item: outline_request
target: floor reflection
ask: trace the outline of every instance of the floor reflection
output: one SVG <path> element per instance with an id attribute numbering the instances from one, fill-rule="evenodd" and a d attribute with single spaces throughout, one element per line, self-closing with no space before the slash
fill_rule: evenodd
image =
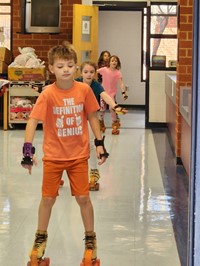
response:
<path id="1" fill-rule="evenodd" d="M 187 266 L 187 253 L 188 231 L 188 206 L 189 180 L 185 170 L 183 166 L 176 164 L 176 159 L 173 153 L 171 148 L 170 143 L 166 129 L 159 130 L 154 130 L 153 133 L 155 144 L 157 150 L 158 158 L 162 176 L 164 188 L 170 205 L 170 214 L 172 222 L 175 237 L 180 258 L 182 266 Z"/>
<path id="2" fill-rule="evenodd" d="M 100 191 L 91 193 L 95 214 L 95 224 L 97 233 L 98 251 L 102 266 L 120 266 L 124 265 L 139 266 L 185 266 L 187 242 L 187 202 L 188 188 L 187 179 L 181 167 L 176 167 L 167 136 L 166 131 L 153 131 L 144 128 L 144 113 L 136 111 L 121 117 L 122 126 L 120 135 L 112 136 L 111 131 L 110 113 L 106 117 L 107 129 L 105 133 L 105 143 L 110 155 L 108 161 L 100 169 Z M 43 135 L 41 130 L 37 131 L 34 143 L 37 152 L 38 166 L 34 168 L 31 176 L 20 166 L 24 134 L 24 130 L 16 130 L 4 132 L 0 130 L 0 251 L 0 265 L 12 266 L 14 261 L 15 266 L 21 266 L 27 264 L 29 250 L 33 240 L 37 221 L 37 210 L 40 199 L 42 164 L 42 143 Z M 56 266 L 71 265 L 80 265 L 84 248 L 83 235 L 84 231 L 80 219 L 79 208 L 70 194 L 70 190 L 66 175 L 64 175 L 65 184 L 60 190 L 60 194 L 53 210 L 51 222 L 49 228 L 49 238 L 45 256 L 51 256 L 51 264 Z"/>

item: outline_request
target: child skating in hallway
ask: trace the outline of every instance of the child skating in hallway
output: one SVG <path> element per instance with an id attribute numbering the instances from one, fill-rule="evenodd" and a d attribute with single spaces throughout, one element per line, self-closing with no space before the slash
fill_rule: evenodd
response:
<path id="1" fill-rule="evenodd" d="M 98 68 L 100 68 L 104 67 L 108 65 L 109 59 L 111 55 L 109 51 L 105 50 L 106 51 L 102 51 L 99 57 L 98 62 Z M 98 82 L 102 83 L 102 77 L 100 73 L 98 73 Z"/>
<path id="2" fill-rule="evenodd" d="M 74 75 L 77 70 L 77 56 L 75 50 L 67 43 L 53 47 L 48 51 L 49 70 L 56 76 L 56 81 L 52 84 L 47 86 L 39 96 L 28 121 L 25 132 L 25 141 L 23 147 L 23 158 L 21 164 L 31 175 L 32 170 L 32 166 L 37 164 L 36 160 L 34 156 L 35 150 L 33 143 L 35 132 L 39 121 L 43 121 L 43 132 L 44 136 L 43 145 L 43 171 L 42 194 L 38 215 L 38 224 L 34 242 L 30 254 L 30 260 L 27 266 L 45 266 L 49 265 L 49 260 L 43 258 L 47 242 L 48 235 L 47 231 L 50 219 L 52 209 L 57 197 L 63 171 L 67 172 L 70 184 L 72 197 L 74 196 L 80 208 L 81 216 L 85 231 L 85 247 L 82 265 L 86 262 L 99 266 L 100 262 L 97 259 L 96 234 L 94 231 L 94 215 L 92 203 L 89 194 L 88 169 L 89 147 L 89 141 L 88 120 L 95 138 L 95 143 L 98 160 L 99 165 L 103 164 L 108 156 L 104 146 L 104 141 L 101 135 L 97 113 L 99 109 L 99 105 L 91 89 L 87 84 L 74 81 Z"/>
<path id="3" fill-rule="evenodd" d="M 111 55 L 109 59 L 108 66 L 106 67 L 102 67 L 96 71 L 102 75 L 102 85 L 105 91 L 109 95 L 113 98 L 114 101 L 116 101 L 117 87 L 118 83 L 122 92 L 123 99 L 125 100 L 129 97 L 126 94 L 125 86 L 124 85 L 121 70 L 120 72 L 121 64 L 119 57 L 115 55 Z M 116 113 L 112 108 L 109 108 L 111 114 L 112 124 L 112 134 L 116 135 L 119 134 L 120 122 Z M 101 107 L 99 119 L 100 119 L 100 123 L 103 129 L 102 131 L 105 131 L 104 118 L 106 108 L 106 104 L 102 99 L 101 103 Z"/>
<path id="4" fill-rule="evenodd" d="M 80 69 L 81 73 L 81 77 L 76 79 L 78 81 L 83 82 L 87 84 L 91 87 L 96 98 L 99 104 L 100 104 L 100 99 L 103 99 L 116 113 L 123 114 L 127 114 L 127 109 L 123 108 L 116 104 L 114 100 L 105 92 L 101 84 L 95 80 L 96 70 L 97 72 L 97 67 L 95 63 L 91 61 L 86 61 L 81 64 Z M 90 129 L 90 158 L 89 163 L 90 171 L 89 176 L 90 190 L 99 190 L 99 185 L 98 181 L 100 177 L 98 163 L 93 139 L 93 135 Z"/>

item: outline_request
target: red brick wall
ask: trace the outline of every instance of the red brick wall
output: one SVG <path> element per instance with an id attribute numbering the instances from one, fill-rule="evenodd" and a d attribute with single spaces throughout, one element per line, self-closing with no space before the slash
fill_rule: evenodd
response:
<path id="1" fill-rule="evenodd" d="M 81 0 L 62 0 L 61 23 L 61 33 L 57 34 L 20 34 L 21 28 L 21 23 L 20 4 L 20 0 L 13 0 L 13 6 L 12 11 L 13 9 L 12 22 L 12 32 L 13 38 L 12 45 L 12 49 L 14 57 L 15 57 L 19 54 L 18 47 L 33 47 L 38 57 L 43 61 L 47 62 L 47 52 L 49 48 L 60 43 L 64 40 L 69 40 L 67 41 L 72 42 L 72 26 L 73 8 L 73 4 L 81 4 Z"/>
<path id="2" fill-rule="evenodd" d="M 193 0 L 179 0 L 178 2 L 180 9 L 180 16 L 178 35 L 179 47 L 178 52 L 177 75 L 177 84 L 176 88 L 177 94 L 176 92 L 177 97 L 176 102 L 176 114 L 177 118 L 176 129 L 176 153 L 177 157 L 180 157 L 181 151 L 181 116 L 179 112 L 180 86 L 191 86 L 192 82 L 192 29 L 193 7 Z"/>

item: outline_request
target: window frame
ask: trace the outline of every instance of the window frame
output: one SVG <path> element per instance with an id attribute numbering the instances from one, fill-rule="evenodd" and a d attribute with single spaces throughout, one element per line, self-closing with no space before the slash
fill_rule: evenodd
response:
<path id="1" fill-rule="evenodd" d="M 12 0 L 0 0 L 0 7 L 2 7 L 9 6 L 10 8 L 10 12 L 5 12 L 1 13 L 0 11 L 0 16 L 2 16 L 6 15 L 10 16 L 10 27 L 9 32 L 10 38 L 10 42 L 9 46 L 5 46 L 7 49 L 12 50 Z"/>
<path id="2" fill-rule="evenodd" d="M 171 17 L 176 17 L 177 19 L 177 31 L 178 29 L 178 6 L 176 2 L 167 3 L 155 2 L 153 3 L 150 4 L 152 5 L 148 8 L 147 17 L 149 14 L 148 35 L 147 33 L 148 39 L 148 44 L 149 58 L 148 67 L 151 68 L 156 68 L 151 66 L 151 60 L 152 46 L 151 48 L 152 39 L 158 39 L 162 40 L 171 39 L 176 39 L 177 41 L 177 33 L 175 34 L 161 34 L 151 33 L 152 17 L 164 16 Z M 159 14 L 151 13 L 151 7 L 156 5 L 159 6 L 176 6 L 176 13 L 172 14 Z M 168 69 L 172 67 L 164 67 Z M 177 51 L 178 49 L 178 44 L 177 46 Z M 173 67 L 175 70 L 176 68 Z"/>

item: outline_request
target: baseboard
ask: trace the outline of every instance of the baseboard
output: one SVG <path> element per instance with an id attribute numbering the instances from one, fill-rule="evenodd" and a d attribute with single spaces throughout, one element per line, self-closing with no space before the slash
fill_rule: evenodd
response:
<path id="1" fill-rule="evenodd" d="M 161 122 L 146 122 L 145 124 L 145 128 L 151 129 L 154 128 L 167 128 L 167 123 Z"/>

